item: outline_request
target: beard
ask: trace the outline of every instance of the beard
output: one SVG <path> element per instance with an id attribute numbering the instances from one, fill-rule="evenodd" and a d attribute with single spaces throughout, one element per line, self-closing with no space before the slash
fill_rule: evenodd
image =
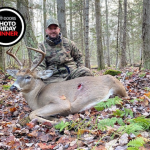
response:
<path id="1" fill-rule="evenodd" d="M 49 38 L 52 39 L 57 39 L 59 36 L 59 34 L 55 33 L 53 33 L 49 35 Z M 55 34 L 55 37 L 51 36 L 51 35 Z"/>
<path id="2" fill-rule="evenodd" d="M 47 38 L 53 42 L 54 42 L 55 46 L 56 45 L 61 42 L 61 33 L 59 33 L 56 37 L 52 37 L 49 35 L 47 35 Z"/>

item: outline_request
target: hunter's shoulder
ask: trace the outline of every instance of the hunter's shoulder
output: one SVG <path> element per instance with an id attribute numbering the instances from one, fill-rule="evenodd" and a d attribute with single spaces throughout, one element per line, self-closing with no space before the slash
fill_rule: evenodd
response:
<path id="1" fill-rule="evenodd" d="M 65 37 L 61 38 L 63 39 L 63 43 L 66 43 L 70 45 L 76 45 L 75 42 Z"/>

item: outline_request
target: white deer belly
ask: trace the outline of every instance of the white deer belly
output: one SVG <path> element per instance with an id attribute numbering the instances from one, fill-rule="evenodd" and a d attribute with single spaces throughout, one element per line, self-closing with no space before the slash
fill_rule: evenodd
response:
<path id="1" fill-rule="evenodd" d="M 100 98 L 93 99 L 93 102 L 88 105 L 87 105 L 82 109 L 78 112 L 80 112 L 88 109 L 94 106 L 98 103 L 104 101 L 106 101 L 112 94 L 113 96 L 114 91 L 113 93 L 113 89 L 110 89 L 108 93 L 103 99 L 98 99 Z"/>

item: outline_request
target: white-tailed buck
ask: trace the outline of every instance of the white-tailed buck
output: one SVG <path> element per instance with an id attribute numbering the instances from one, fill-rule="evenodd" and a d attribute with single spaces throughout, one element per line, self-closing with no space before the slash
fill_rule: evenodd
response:
<path id="1" fill-rule="evenodd" d="M 7 54 L 11 56 L 18 62 L 21 67 L 21 69 L 17 71 L 16 70 L 12 71 L 8 70 L 8 73 L 13 76 L 17 75 L 16 76 L 16 80 L 14 84 L 9 88 L 13 91 L 16 90 L 22 92 L 24 97 L 33 111 L 31 113 L 29 117 L 32 119 L 36 118 L 39 122 L 48 121 L 55 125 L 55 121 L 45 119 L 49 116 L 53 116 L 57 114 L 65 115 L 79 112 L 83 111 L 92 107 L 99 102 L 107 100 L 109 96 L 113 94 L 118 95 L 122 97 L 126 97 L 127 95 L 126 91 L 124 87 L 118 79 L 109 75 L 99 76 L 94 77 L 90 76 L 81 77 L 74 79 L 55 83 L 45 84 L 41 79 L 46 79 L 53 75 L 53 70 L 39 71 L 34 70 L 43 60 L 45 56 L 44 52 L 38 49 L 28 48 L 37 52 L 41 53 L 41 59 L 37 65 L 32 67 L 32 69 L 22 69 L 23 65 L 12 51 L 13 48 L 7 50 Z"/>

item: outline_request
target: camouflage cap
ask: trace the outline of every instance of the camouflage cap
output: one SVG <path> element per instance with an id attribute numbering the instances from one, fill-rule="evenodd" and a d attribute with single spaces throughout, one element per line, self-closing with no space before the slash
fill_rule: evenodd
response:
<path id="1" fill-rule="evenodd" d="M 46 27 L 48 27 L 53 24 L 59 26 L 58 20 L 57 20 L 53 18 L 49 18 L 51 19 L 47 20 Z"/>

